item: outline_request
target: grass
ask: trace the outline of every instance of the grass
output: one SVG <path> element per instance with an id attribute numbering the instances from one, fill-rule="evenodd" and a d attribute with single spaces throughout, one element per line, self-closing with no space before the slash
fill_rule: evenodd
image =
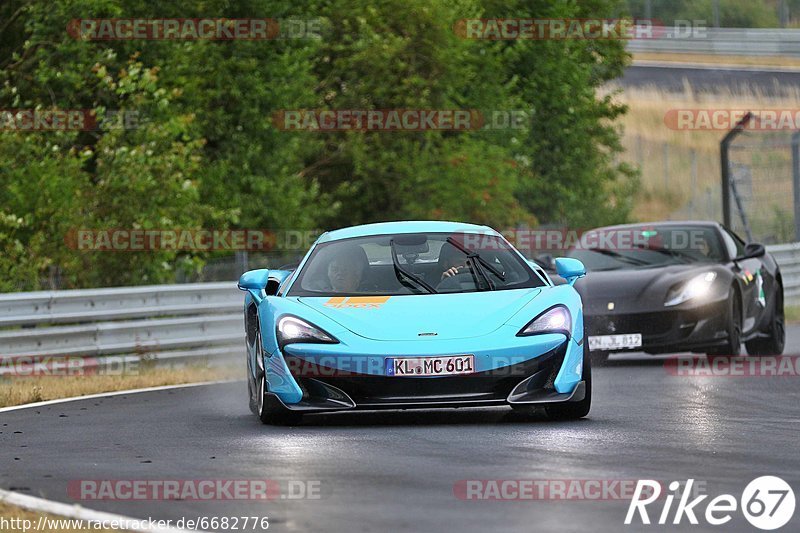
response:
<path id="1" fill-rule="evenodd" d="M 41 516 L 51 520 L 49 523 L 44 521 L 43 525 L 49 525 L 48 529 L 44 530 L 48 532 L 71 533 L 91 531 L 104 532 L 110 532 L 114 531 L 119 532 L 125 530 L 99 529 L 89 528 L 88 522 L 83 522 L 81 528 L 69 527 L 67 523 L 56 521 L 61 520 L 67 521 L 70 520 L 43 513 L 25 510 L 25 509 L 0 502 L 0 521 L 5 520 L 9 521 L 13 519 L 16 522 L 9 522 L 2 531 L 12 532 L 17 531 L 21 533 L 25 533 L 35 531 Z M 25 529 L 25 521 L 29 520 L 30 529 Z M 80 523 L 72 522 L 73 526 Z"/>
<path id="2" fill-rule="evenodd" d="M 785 319 L 787 323 L 800 323 L 800 306 L 785 306 L 784 310 L 785 314 Z"/>
<path id="3" fill-rule="evenodd" d="M 80 531 L 88 531 L 111 532 L 128 531 L 123 529 L 96 529 L 89 525 L 88 521 L 79 522 L 73 519 L 63 518 L 49 514 L 31 511 L 12 505 L 8 505 L 4 503 L 0 503 L 0 522 L 3 520 L 16 520 L 5 525 L 10 526 L 2 531 L 17 531 L 24 533 L 36 530 L 40 517 L 51 520 L 42 524 L 48 527 L 43 531 L 63 533 L 74 533 Z M 30 529 L 24 529 L 25 520 L 29 520 Z M 71 527 L 77 525 L 81 527 Z"/>
<path id="4" fill-rule="evenodd" d="M 25 377 L 6 379 L 0 383 L 0 407 L 18 405 L 34 402 L 99 393 L 159 386 L 238 378 L 242 375 L 241 369 L 225 369 L 206 366 L 187 366 L 174 368 L 143 368 L 137 374 L 112 376 L 104 375 Z"/>
<path id="5" fill-rule="evenodd" d="M 640 168 L 642 176 L 633 214 L 635 220 L 651 220 L 671 218 L 721 218 L 720 167 L 720 141 L 726 132 L 717 130 L 690 131 L 671 129 L 665 122 L 665 116 L 670 109 L 800 109 L 800 90 L 786 91 L 778 97 L 766 95 L 755 89 L 744 87 L 737 91 L 723 90 L 716 93 L 696 93 L 687 84 L 681 92 L 669 92 L 654 86 L 627 89 L 623 92 L 613 86 L 605 87 L 603 94 L 612 94 L 615 100 L 628 106 L 628 112 L 619 120 L 623 130 L 622 141 L 625 153 L 622 159 Z M 786 238 L 787 229 L 783 214 L 791 212 L 791 153 L 789 147 L 790 132 L 745 132 L 737 141 L 737 145 L 750 144 L 750 148 L 732 153 L 732 161 L 746 164 L 752 173 L 753 216 L 752 227 L 765 226 L 759 233 L 771 235 L 776 241 Z"/>

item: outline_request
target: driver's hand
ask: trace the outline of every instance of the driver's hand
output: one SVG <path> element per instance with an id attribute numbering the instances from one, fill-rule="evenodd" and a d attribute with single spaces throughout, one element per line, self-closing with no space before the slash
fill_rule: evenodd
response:
<path id="1" fill-rule="evenodd" d="M 462 267 L 452 267 L 443 272 L 441 278 L 443 279 L 457 275 Z"/>

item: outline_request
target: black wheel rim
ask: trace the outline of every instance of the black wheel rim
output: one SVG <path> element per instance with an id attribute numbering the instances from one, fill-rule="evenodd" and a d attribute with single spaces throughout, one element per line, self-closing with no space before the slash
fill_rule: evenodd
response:
<path id="1" fill-rule="evenodd" d="M 265 381 L 265 377 L 263 375 L 259 381 L 258 390 L 258 411 L 259 415 L 263 415 L 264 407 L 264 391 L 265 387 L 264 385 Z"/>
<path id="2" fill-rule="evenodd" d="M 263 352 L 261 335 L 259 331 L 256 337 L 256 359 L 258 368 L 256 374 L 258 379 L 257 396 L 258 396 L 257 401 L 259 415 L 263 415 L 264 403 L 264 398 L 266 386 L 265 385 L 266 378 L 263 359 Z"/>

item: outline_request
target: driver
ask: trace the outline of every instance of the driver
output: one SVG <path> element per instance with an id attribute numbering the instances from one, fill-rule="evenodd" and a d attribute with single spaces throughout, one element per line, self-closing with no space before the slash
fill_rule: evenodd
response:
<path id="1" fill-rule="evenodd" d="M 355 245 L 345 247 L 337 251 L 336 255 L 330 260 L 326 272 L 332 290 L 336 292 L 348 293 L 357 292 L 363 279 L 365 271 L 368 266 L 368 260 L 362 247 Z"/>
<path id="2" fill-rule="evenodd" d="M 466 257 L 461 251 L 457 249 L 449 243 L 445 243 L 441 249 L 438 262 L 441 269 L 442 269 L 441 280 L 455 276 L 466 266 Z"/>

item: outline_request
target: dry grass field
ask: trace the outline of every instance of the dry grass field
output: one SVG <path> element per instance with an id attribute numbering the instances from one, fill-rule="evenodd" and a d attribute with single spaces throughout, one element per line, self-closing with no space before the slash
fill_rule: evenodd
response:
<path id="1" fill-rule="evenodd" d="M 144 368 L 135 375 L 97 375 L 29 377 L 6 378 L 0 381 L 0 407 L 16 405 L 54 399 L 116 391 L 170 385 L 241 378 L 244 372 L 242 368 L 228 369 L 199 365 L 171 368 Z"/>
<path id="2" fill-rule="evenodd" d="M 719 144 L 726 131 L 716 130 L 687 131 L 669 128 L 664 118 L 670 110 L 685 109 L 800 109 L 800 91 L 789 92 L 778 98 L 766 96 L 755 89 L 738 94 L 723 91 L 716 94 L 696 93 L 687 84 L 683 92 L 673 93 L 664 91 L 655 86 L 622 91 L 615 87 L 606 87 L 605 93 L 613 92 L 616 100 L 628 106 L 628 113 L 619 121 L 623 131 L 624 159 L 642 169 L 641 185 L 635 205 L 634 216 L 638 221 L 665 218 L 679 210 L 683 216 L 694 216 L 698 218 L 718 218 L 720 207 L 720 157 Z M 731 160 L 742 160 L 750 166 L 759 203 L 759 209 L 767 210 L 791 208 L 791 194 L 786 194 L 787 181 L 791 175 L 791 154 L 788 148 L 790 132 L 782 131 L 777 133 L 750 132 L 741 137 L 742 142 L 759 144 L 772 143 L 769 149 L 753 148 L 741 151 Z"/>

